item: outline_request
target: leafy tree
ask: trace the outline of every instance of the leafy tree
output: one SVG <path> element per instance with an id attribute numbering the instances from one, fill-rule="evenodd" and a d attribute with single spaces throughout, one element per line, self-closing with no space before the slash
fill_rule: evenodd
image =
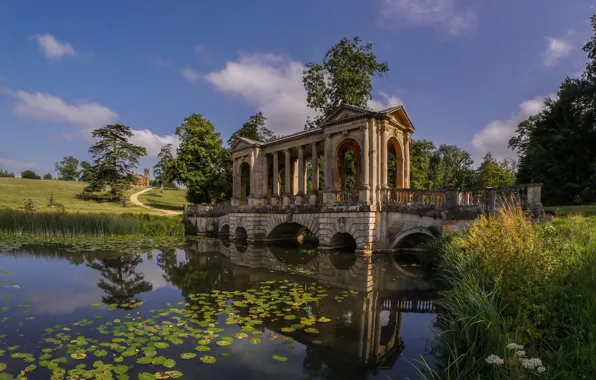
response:
<path id="1" fill-rule="evenodd" d="M 424 140 L 411 140 L 410 145 L 410 185 L 412 188 L 423 189 L 431 189 L 435 188 L 431 172 L 432 165 L 431 164 L 432 158 L 436 149 L 435 145 L 430 141 L 422 139 Z"/>
<path id="2" fill-rule="evenodd" d="M 79 172 L 78 168 L 79 164 L 79 160 L 72 156 L 66 156 L 60 161 L 55 164 L 55 169 L 58 173 L 57 177 L 59 180 L 72 181 L 76 181 L 79 176 Z"/>
<path id="3" fill-rule="evenodd" d="M 260 111 L 258 113 L 250 117 L 248 121 L 244 123 L 242 127 L 231 135 L 227 142 L 227 143 L 230 148 L 237 138 L 242 137 L 254 140 L 263 142 L 273 140 L 275 137 L 272 131 L 265 127 L 265 123 L 266 119 Z"/>
<path id="4" fill-rule="evenodd" d="M 515 183 L 515 174 L 511 163 L 506 160 L 501 162 L 498 162 L 489 151 L 484 157 L 476 173 L 475 186 L 478 187 L 494 187 L 512 185 Z"/>
<path id="5" fill-rule="evenodd" d="M 92 131 L 92 136 L 100 140 L 89 149 L 94 159 L 94 163 L 91 169 L 94 174 L 93 181 L 84 189 L 84 193 L 98 192 L 103 190 L 105 186 L 110 185 L 109 195 L 114 196 L 122 196 L 123 192 L 128 189 L 135 179 L 133 170 L 138 166 L 138 159 L 146 155 L 146 148 L 129 143 L 128 140 L 133 134 L 132 130 L 128 127 L 120 124 L 114 124 Z"/>
<path id="6" fill-rule="evenodd" d="M 452 187 L 467 188 L 472 187 L 474 180 L 474 176 L 473 161 L 469 153 L 453 145 L 447 145 L 443 144 L 438 149 L 433 156 L 434 167 L 433 172 L 435 186 L 439 188 L 448 188 Z"/>
<path id="7" fill-rule="evenodd" d="M 388 72 L 389 68 L 387 62 L 379 63 L 372 49 L 374 45 L 370 42 L 363 44 L 361 39 L 356 36 L 351 40 L 344 38 L 327 51 L 323 60 L 322 64 L 314 63 L 307 63 L 306 68 L 303 73 L 303 82 L 307 95 L 307 106 L 319 112 L 320 116 L 313 121 L 307 120 L 306 128 L 312 128 L 336 108 L 343 103 L 366 108 L 368 100 L 372 99 L 372 90 L 371 77 L 380 76 Z"/>
<path id="8" fill-rule="evenodd" d="M 26 170 L 21 173 L 21 178 L 28 179 L 34 179 L 41 180 L 41 177 L 31 170 Z"/>
<path id="9" fill-rule="evenodd" d="M 45 180 L 53 180 L 53 176 L 49 173 L 48 173 L 44 175 L 43 178 Z"/>
<path id="10" fill-rule="evenodd" d="M 79 174 L 80 174 L 78 181 L 85 182 L 91 182 L 94 180 L 95 176 L 92 165 L 87 161 L 81 161 L 80 163 L 81 169 Z"/>
<path id="11" fill-rule="evenodd" d="M 175 161 L 175 170 L 176 180 L 187 187 L 187 199 L 193 203 L 213 203 L 227 199 L 231 196 L 232 182 L 232 160 L 227 149 L 223 147 L 223 141 L 211 122 L 199 114 L 192 114 L 184 119 L 183 123 L 176 129 L 176 134 L 179 138 L 180 144 L 177 150 L 177 157 Z"/>
<path id="12" fill-rule="evenodd" d="M 14 178 L 15 176 L 13 172 L 9 172 L 6 170 L 4 170 L 0 169 L 0 178 Z"/>
<path id="13" fill-rule="evenodd" d="M 157 182 L 160 186 L 160 192 L 163 194 L 164 184 L 171 183 L 175 178 L 176 173 L 175 172 L 175 160 L 172 153 L 172 144 L 167 144 L 166 146 L 162 147 L 158 156 L 158 161 L 154 168 L 154 173 Z"/>

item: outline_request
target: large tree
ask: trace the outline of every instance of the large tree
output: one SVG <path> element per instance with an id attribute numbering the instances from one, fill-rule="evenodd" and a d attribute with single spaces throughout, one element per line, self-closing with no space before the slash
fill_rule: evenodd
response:
<path id="1" fill-rule="evenodd" d="M 546 205 L 557 205 L 591 203 L 596 201 L 596 140 L 596 14 L 591 19 L 593 34 L 590 41 L 583 46 L 589 61 L 581 78 L 565 78 L 561 84 L 556 97 L 552 99 L 547 98 L 540 113 L 521 122 L 517 127 L 516 134 L 509 142 L 510 147 L 516 150 L 519 156 L 517 180 L 521 183 L 543 183 L 542 198 Z"/>
<path id="2" fill-rule="evenodd" d="M 373 51 L 373 43 L 362 43 L 361 39 L 356 36 L 351 40 L 344 38 L 334 45 L 325 55 L 322 63 L 307 63 L 306 68 L 303 73 L 303 82 L 307 95 L 307 105 L 320 114 L 315 120 L 307 120 L 306 128 L 314 127 L 318 122 L 343 103 L 366 108 L 368 101 L 372 99 L 372 88 L 371 77 L 380 76 L 388 72 L 389 68 L 387 62 L 379 63 Z"/>
<path id="3" fill-rule="evenodd" d="M 410 147 L 410 187 L 418 189 L 433 189 L 435 186 L 432 176 L 432 159 L 436 149 L 435 145 L 430 141 L 424 139 L 420 140 L 411 140 Z"/>
<path id="4" fill-rule="evenodd" d="M 176 129 L 176 134 L 180 140 L 180 144 L 177 150 L 177 157 L 175 163 L 176 180 L 183 184 L 187 187 L 187 200 L 193 203 L 213 203 L 230 198 L 232 185 L 232 161 L 228 151 L 223 145 L 223 141 L 211 122 L 199 114 L 192 114 L 184 119 L 183 123 Z"/>
<path id="5" fill-rule="evenodd" d="M 21 173 L 21 178 L 26 179 L 36 179 L 41 180 L 41 177 L 31 170 L 26 170 Z"/>
<path id="6" fill-rule="evenodd" d="M 511 185 L 515 184 L 515 174 L 512 166 L 510 162 L 506 160 L 500 162 L 495 159 L 489 151 L 484 157 L 482 162 L 477 170 L 475 178 L 475 187 L 495 187 Z"/>
<path id="7" fill-rule="evenodd" d="M 231 135 L 227 142 L 228 146 L 231 147 L 234 142 L 237 138 L 242 137 L 262 142 L 269 141 L 275 138 L 274 134 L 272 131 L 265 127 L 265 123 L 266 119 L 262 113 L 263 112 L 258 112 L 258 113 L 250 117 L 248 121 L 243 124 L 242 127 Z"/>
<path id="8" fill-rule="evenodd" d="M 124 191 L 129 188 L 134 181 L 134 170 L 138 165 L 138 159 L 146 155 L 146 148 L 132 144 L 128 140 L 133 134 L 132 130 L 127 126 L 119 124 L 113 124 L 92 131 L 92 137 L 99 139 L 89 150 L 93 158 L 93 163 L 92 170 L 94 174 L 93 181 L 84 189 L 84 193 L 98 192 L 103 190 L 105 186 L 110 186 L 109 195 L 114 197 L 117 196 L 122 196 Z"/>
<path id="9" fill-rule="evenodd" d="M 85 182 L 92 182 L 95 176 L 92 165 L 87 161 L 81 161 L 80 164 L 81 169 L 79 174 L 80 174 L 78 181 Z"/>
<path id="10" fill-rule="evenodd" d="M 79 160 L 72 156 L 67 156 L 63 158 L 63 160 L 55 163 L 55 169 L 58 174 L 57 178 L 60 180 L 71 181 L 76 181 L 79 175 Z"/>
<path id="11" fill-rule="evenodd" d="M 167 144 L 161 148 L 160 152 L 157 157 L 158 161 L 154 167 L 154 175 L 156 179 L 160 186 L 160 192 L 164 193 L 163 192 L 164 184 L 170 183 L 174 181 L 176 173 L 175 172 L 175 159 L 172 152 L 172 144 Z"/>

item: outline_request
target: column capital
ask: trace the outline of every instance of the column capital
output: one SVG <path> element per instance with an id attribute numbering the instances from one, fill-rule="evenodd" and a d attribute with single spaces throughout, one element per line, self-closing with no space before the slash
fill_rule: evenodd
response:
<path id="1" fill-rule="evenodd" d="M 290 153 L 290 148 L 287 148 L 283 150 L 284 152 L 284 153 L 288 154 L 286 153 Z"/>
<path id="2" fill-rule="evenodd" d="M 304 150 L 304 146 L 302 145 L 298 147 L 298 150 L 303 152 Z"/>
<path id="3" fill-rule="evenodd" d="M 311 144 L 311 148 L 312 147 L 314 148 L 318 146 L 318 142 L 312 142 Z"/>

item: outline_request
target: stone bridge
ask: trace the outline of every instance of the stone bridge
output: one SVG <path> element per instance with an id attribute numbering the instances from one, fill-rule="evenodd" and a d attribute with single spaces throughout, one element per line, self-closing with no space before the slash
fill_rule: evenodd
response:
<path id="1" fill-rule="evenodd" d="M 414 128 L 404 109 L 400 106 L 377 112 L 343 104 L 316 128 L 266 142 L 238 138 L 232 146 L 233 170 L 233 196 L 230 202 L 216 205 L 187 205 L 184 210 L 185 222 L 193 233 L 206 234 L 224 234 L 234 238 L 246 238 L 249 242 L 293 239 L 306 230 L 318 239 L 321 247 L 329 249 L 352 247 L 363 253 L 380 252 L 412 246 L 414 240 L 463 228 L 480 214 L 492 212 L 506 204 L 513 203 L 534 212 L 541 211 L 540 199 L 541 185 L 535 184 L 498 188 L 430 190 L 410 189 L 410 159 L 409 144 Z"/>

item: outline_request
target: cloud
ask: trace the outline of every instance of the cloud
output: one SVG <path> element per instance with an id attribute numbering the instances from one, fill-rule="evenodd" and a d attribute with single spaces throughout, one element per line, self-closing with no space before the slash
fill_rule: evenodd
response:
<path id="1" fill-rule="evenodd" d="M 199 74 L 189 66 L 187 65 L 185 68 L 180 70 L 182 74 L 187 80 L 191 82 L 195 82 L 199 80 L 200 78 Z"/>
<path id="2" fill-rule="evenodd" d="M 76 51 L 69 43 L 61 42 L 55 39 L 55 37 L 50 34 L 46 33 L 42 35 L 38 34 L 30 37 L 31 40 L 36 40 L 41 50 L 46 57 L 51 60 L 57 60 L 65 56 L 71 56 L 73 57 L 77 55 Z"/>
<path id="3" fill-rule="evenodd" d="M 85 127 L 84 132 L 88 133 L 93 129 L 115 123 L 119 115 L 107 107 L 97 103 L 89 102 L 81 102 L 74 104 L 67 103 L 60 97 L 53 95 L 39 92 L 31 93 L 21 90 L 7 92 L 15 97 L 17 101 L 13 108 L 13 112 L 20 116 L 55 122 L 64 122 Z M 171 143 L 175 149 L 178 145 L 177 135 L 157 135 L 147 129 L 133 130 L 133 136 L 130 142 L 146 147 L 148 156 L 152 157 L 156 156 L 163 145 Z M 73 138 L 71 134 L 67 133 L 62 137 Z"/>
<path id="4" fill-rule="evenodd" d="M 417 26 L 429 26 L 437 29 L 450 35 L 462 35 L 474 29 L 476 24 L 476 13 L 471 9 L 458 7 L 455 0 L 381 0 L 381 5 L 379 21 L 383 25 L 390 27 L 402 24 Z"/>
<path id="5" fill-rule="evenodd" d="M 405 104 L 401 99 L 394 96 L 391 96 L 384 92 L 379 92 L 380 97 L 384 100 L 379 100 L 373 99 L 368 102 L 368 106 L 372 109 L 376 111 L 380 111 L 388 108 L 397 106 Z"/>
<path id="6" fill-rule="evenodd" d="M 194 48 L 193 49 L 200 58 L 204 63 L 211 63 L 212 61 L 212 57 L 211 55 L 205 47 L 200 45 L 196 45 L 192 47 Z"/>
<path id="7" fill-rule="evenodd" d="M 23 162 L 11 159 L 3 158 L 0 157 L 0 168 L 3 169 L 13 170 L 18 169 L 18 170 L 25 169 L 31 169 L 35 168 L 35 164 L 31 163 Z"/>
<path id="8" fill-rule="evenodd" d="M 489 123 L 480 131 L 474 135 L 472 142 L 476 155 L 476 160 L 481 159 L 487 152 L 491 152 L 494 157 L 499 160 L 506 158 L 515 156 L 515 153 L 508 146 L 509 139 L 514 136 L 517 125 L 522 121 L 533 115 L 538 114 L 542 109 L 545 97 L 538 97 L 522 102 L 519 107 L 519 111 L 506 120 L 494 120 Z M 554 98 L 557 94 L 552 94 L 547 97 Z"/>
<path id="9" fill-rule="evenodd" d="M 548 45 L 546 49 L 542 54 L 543 58 L 543 62 L 546 67 L 550 67 L 554 65 L 561 59 L 571 54 L 572 50 L 572 46 L 571 42 L 565 39 L 559 38 L 547 37 L 545 38 L 548 42 Z"/>

